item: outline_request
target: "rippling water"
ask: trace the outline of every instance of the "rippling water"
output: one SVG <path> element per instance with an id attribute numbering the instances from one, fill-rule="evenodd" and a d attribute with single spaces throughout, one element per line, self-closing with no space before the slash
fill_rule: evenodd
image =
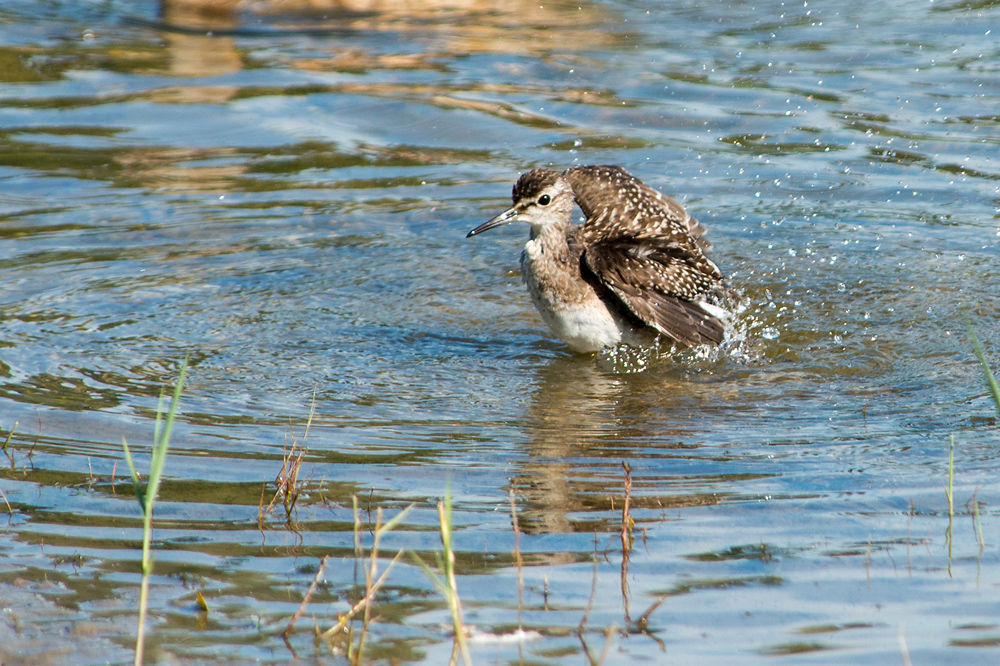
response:
<path id="1" fill-rule="evenodd" d="M 352 496 L 365 522 L 416 505 L 383 545 L 382 568 L 400 547 L 431 559 L 440 546 L 436 501 L 450 489 L 454 498 L 458 580 L 477 663 L 852 663 L 996 663 L 998 646 L 997 413 L 966 335 L 968 318 L 1000 370 L 997 286 L 1000 281 L 1000 4 L 993 2 L 513 2 L 231 2 L 70 2 L 21 0 L 0 9 L 0 437 L 9 439 L 0 487 L 10 507 L 0 551 L 0 661 L 7 663 L 130 664 L 137 616 L 142 526 L 120 443 L 147 451 L 161 390 L 172 385 L 186 353 L 191 365 L 156 515 L 148 663 L 346 662 L 314 639 L 364 594 L 354 546 Z M 540 323 L 516 272 L 523 225 L 467 241 L 464 233 L 508 205 L 512 181 L 528 167 L 618 163 L 687 206 L 709 230 L 715 258 L 749 302 L 741 324 L 748 337 L 719 354 L 575 357 Z M 364 663 L 446 663 L 453 647 L 446 603 L 417 565 L 403 557 L 374 608 Z M 312 410 L 296 510 L 257 519 L 291 441 L 301 442 Z M 625 556 L 619 539 L 625 462 L 631 467 L 635 547 Z M 279 635 L 298 608 L 325 554 L 323 580 L 286 646 Z M 509 491 L 517 503 L 525 568 L 520 607 Z M 951 436 L 955 442 L 953 526 L 945 493 Z M 520 620 L 535 640 L 504 641 Z"/>

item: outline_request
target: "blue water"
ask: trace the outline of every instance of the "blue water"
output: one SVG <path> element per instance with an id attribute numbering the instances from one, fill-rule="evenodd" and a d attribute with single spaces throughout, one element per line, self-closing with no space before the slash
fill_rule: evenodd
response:
<path id="1" fill-rule="evenodd" d="M 190 365 L 155 521 L 147 663 L 347 662 L 344 655 L 312 640 L 363 595 L 363 576 L 354 550 L 352 496 L 364 523 L 416 506 L 382 544 L 382 570 L 400 547 L 431 561 L 441 546 L 436 501 L 453 495 L 458 581 L 476 663 L 592 663 L 729 664 L 996 663 L 998 646 L 997 411 L 967 336 L 970 322 L 999 371 L 1000 125 L 1000 5 L 968 2 L 539 3 L 341 3 L 234 3 L 232 10 L 199 11 L 196 3 L 19 1 L 0 9 L 0 433 L 11 434 L 0 486 L 11 508 L 0 553 L 0 662 L 131 663 L 139 600 L 141 521 L 120 445 L 124 436 L 146 468 L 160 393 L 173 386 L 185 354 Z M 739 339 L 722 351 L 649 358 L 572 355 L 537 318 L 516 270 L 527 229 L 517 225 L 466 241 L 464 233 L 506 207 L 517 174 L 532 167 L 616 163 L 685 204 L 708 230 L 715 259 L 747 299 Z M 375 605 L 362 662 L 446 664 L 453 647 L 444 599 L 413 560 L 404 554 Z M 281 506 L 257 523 L 289 446 L 305 437 L 300 498 L 289 519 Z M 525 563 L 520 617 L 531 641 L 500 640 L 519 624 L 518 586 L 509 495 L 514 490 Z M 633 549 L 621 551 L 624 461 L 632 468 Z M 326 556 L 323 582 L 285 646 L 280 636 Z M 952 532 L 946 494 L 951 437 L 955 442 Z"/>

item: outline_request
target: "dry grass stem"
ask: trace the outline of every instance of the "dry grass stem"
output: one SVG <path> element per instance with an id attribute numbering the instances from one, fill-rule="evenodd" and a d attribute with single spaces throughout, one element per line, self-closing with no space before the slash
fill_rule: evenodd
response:
<path id="1" fill-rule="evenodd" d="M 581 637 L 586 627 L 590 612 L 591 612 L 596 594 L 598 579 L 598 567 L 599 563 L 598 552 L 598 536 L 595 531 L 594 538 L 593 571 L 592 582 L 592 587 L 589 599 L 580 623 L 577 628 L 577 632 Z"/>
<path id="2" fill-rule="evenodd" d="M 597 658 L 594 657 L 584 637 L 583 633 L 579 633 L 578 636 L 589 666 L 603 666 L 608 656 L 612 639 L 617 630 L 617 626 L 613 624 L 605 628 L 602 632 L 606 638 L 600 654 Z"/>
<path id="3" fill-rule="evenodd" d="M 282 634 L 283 638 L 287 639 L 295 624 L 304 612 L 324 572 L 328 556 L 324 556 L 321 560 L 317 571 L 308 589 L 300 606 L 289 622 Z"/>
<path id="4" fill-rule="evenodd" d="M 383 513 L 381 507 L 377 510 L 369 563 L 365 570 L 365 595 L 346 612 L 340 615 L 337 624 L 318 635 L 319 639 L 323 640 L 332 648 L 346 633 L 348 661 L 352 664 L 360 664 L 371 619 L 371 609 L 376 595 L 384 584 L 393 568 L 403 554 L 404 549 L 400 549 L 381 574 L 378 573 L 379 550 L 382 538 L 399 524 L 412 509 L 412 504 L 401 511 L 389 521 L 383 524 Z M 355 552 L 359 559 L 364 555 L 361 543 L 361 525 L 356 495 L 353 502 Z M 359 613 L 363 613 L 360 635 L 355 646 L 353 627 L 349 626 L 351 622 Z"/>
<path id="5" fill-rule="evenodd" d="M 624 617 L 626 625 L 631 624 L 628 582 L 629 556 L 633 543 L 632 529 L 635 524 L 630 512 L 631 506 L 631 492 L 632 486 L 631 469 L 627 462 L 623 461 L 625 494 L 622 510 L 621 527 L 622 558 L 621 567 L 621 588 L 624 610 Z"/>
<path id="6" fill-rule="evenodd" d="M 460 654 L 465 666 L 472 666 L 466 638 L 467 633 L 462 616 L 461 602 L 458 594 L 454 568 L 455 562 L 452 540 L 452 512 L 450 492 L 446 492 L 444 501 L 437 503 L 443 552 L 443 558 L 438 554 L 438 569 L 444 576 L 439 576 L 415 552 L 410 555 L 446 599 L 452 618 L 455 640 L 451 660 L 453 664 Z"/>
<path id="7" fill-rule="evenodd" d="M 371 610 L 375 592 L 378 588 L 373 585 L 378 581 L 380 587 L 391 568 L 402 554 L 402 548 L 397 554 L 381 578 L 375 578 L 378 574 L 378 567 L 377 553 L 383 515 L 382 507 L 378 507 L 376 514 L 376 518 L 372 549 L 369 567 L 365 571 L 366 597 L 370 599 L 364 606 L 362 623 L 357 652 L 359 661 L 364 648 L 368 629 L 371 619 Z M 371 506 L 369 502 L 369 511 Z"/>
<path id="8" fill-rule="evenodd" d="M 634 539 L 633 534 L 633 529 L 635 522 L 630 513 L 631 507 L 631 494 L 632 486 L 631 469 L 627 462 L 623 461 L 625 497 L 622 509 L 621 532 L 621 537 L 623 553 L 626 554 L 631 551 Z"/>
<path id="9" fill-rule="evenodd" d="M 661 595 L 635 622 L 636 628 L 641 632 L 647 632 L 649 619 L 652 614 L 656 610 L 672 595 L 668 593 Z"/>
<path id="10" fill-rule="evenodd" d="M 324 640 L 332 640 L 339 633 L 344 631 L 350 621 L 360 612 L 366 609 L 373 601 L 375 595 L 383 585 L 388 575 L 405 550 L 401 548 L 382 574 L 366 591 L 366 595 L 347 611 L 339 616 L 338 623 L 320 635 Z"/>
<path id="11" fill-rule="evenodd" d="M 948 502 L 948 527 L 946 531 L 946 541 L 948 545 L 948 557 L 951 561 L 953 552 L 953 535 L 954 501 L 953 487 L 954 475 L 954 435 L 951 435 L 951 439 L 948 470 L 948 484 L 945 492 Z"/>
<path id="12" fill-rule="evenodd" d="M 302 438 L 298 443 L 293 437 L 291 447 L 284 451 L 281 469 L 274 480 L 275 493 L 268 505 L 263 511 L 259 510 L 258 522 L 262 529 L 264 519 L 280 501 L 284 508 L 287 522 L 291 523 L 293 510 L 301 492 L 299 481 L 299 476 L 306 451 L 304 444 L 309 432 L 315 413 L 316 399 L 314 394 L 310 412 Z"/>
<path id="13" fill-rule="evenodd" d="M 0 488 L 0 498 L 2 498 L 7 508 L 9 514 L 12 518 L 13 511 L 11 506 L 4 492 Z"/>
<path id="14" fill-rule="evenodd" d="M 266 483 L 262 483 L 261 488 L 261 492 L 259 501 L 258 514 L 258 526 L 259 530 L 263 533 L 264 529 L 264 499 L 266 491 L 267 485 Z"/>
<path id="15" fill-rule="evenodd" d="M 447 600 L 454 624 L 456 651 L 460 653 L 466 666 L 473 666 L 468 649 L 460 599 L 457 590 L 457 582 L 455 576 L 455 557 L 452 540 L 452 510 L 450 493 L 446 493 L 445 502 L 438 502 L 438 511 L 441 528 L 441 535 L 444 554 L 444 565 L 446 578 Z"/>
<path id="16" fill-rule="evenodd" d="M 363 556 L 362 537 L 362 527 L 359 510 L 358 500 L 356 495 L 352 495 L 353 519 L 353 538 L 356 562 L 361 562 Z"/>
<path id="17" fill-rule="evenodd" d="M 613 625 L 604 629 L 605 641 L 601 653 L 595 666 L 603 666 L 608 656 L 612 644 L 612 640 L 617 630 L 617 626 Z"/>
<path id="18" fill-rule="evenodd" d="M 279 502 L 283 505 L 286 513 L 286 520 L 291 520 L 291 515 L 300 494 L 300 489 L 298 485 L 298 479 L 306 449 L 293 439 L 291 449 L 286 449 L 283 454 L 282 467 L 273 482 L 275 489 L 275 493 L 264 512 L 264 516 L 268 515 Z"/>

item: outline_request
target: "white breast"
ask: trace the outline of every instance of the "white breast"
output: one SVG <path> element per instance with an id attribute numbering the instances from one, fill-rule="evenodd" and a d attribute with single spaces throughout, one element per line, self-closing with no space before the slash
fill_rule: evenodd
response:
<path id="1" fill-rule="evenodd" d="M 579 279 L 578 275 L 567 268 L 555 265 L 552 261 L 543 261 L 541 246 L 533 240 L 527 243 L 521 258 L 522 274 L 532 300 L 543 319 L 556 335 L 575 351 L 585 353 L 592 352 L 627 341 L 632 332 L 632 327 L 611 312 L 588 284 Z"/>

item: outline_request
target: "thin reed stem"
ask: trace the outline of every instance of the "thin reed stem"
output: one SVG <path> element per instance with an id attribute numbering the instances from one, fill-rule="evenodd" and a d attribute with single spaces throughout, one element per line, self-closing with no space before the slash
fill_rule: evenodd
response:
<path id="1" fill-rule="evenodd" d="M 622 508 L 621 527 L 622 559 L 620 573 L 625 622 L 627 627 L 631 623 L 630 608 L 630 600 L 628 586 L 628 578 L 629 560 L 633 542 L 632 530 L 635 523 L 631 515 L 631 493 L 632 487 L 631 468 L 627 462 L 623 461 L 622 466 L 624 470 L 624 483 L 625 495 Z"/>
<path id="2" fill-rule="evenodd" d="M 306 593 L 300 606 L 289 622 L 282 634 L 283 638 L 287 639 L 291 632 L 295 624 L 304 612 L 322 577 L 329 556 L 323 556 L 316 573 Z"/>
<path id="3" fill-rule="evenodd" d="M 443 573 L 443 577 L 434 572 L 416 553 L 411 553 L 411 557 L 420 567 L 446 600 L 452 617 L 455 640 L 451 660 L 453 664 L 456 658 L 460 654 L 466 666 L 472 665 L 466 638 L 466 630 L 463 622 L 461 604 L 458 594 L 454 568 L 455 557 L 452 545 L 452 512 L 450 490 L 446 490 L 444 501 L 437 504 L 440 526 L 441 538 L 444 554 L 443 558 L 438 556 L 438 570 Z"/>
<path id="4" fill-rule="evenodd" d="M 953 553 L 953 531 L 954 509 L 953 480 L 954 482 L 954 435 L 952 434 L 950 440 L 950 448 L 948 470 L 948 483 L 946 493 L 948 504 L 948 527 L 946 531 L 946 539 L 948 546 L 948 556 L 950 561 Z"/>
<path id="5" fill-rule="evenodd" d="M 591 612 L 596 595 L 598 583 L 598 567 L 599 563 L 598 554 L 598 536 L 595 531 L 594 538 L 593 569 L 591 594 L 577 630 L 577 632 L 581 637 L 586 627 L 590 612 Z"/>
<path id="6" fill-rule="evenodd" d="M 164 398 L 161 394 L 154 427 L 154 443 L 152 447 L 148 480 L 144 490 L 126 441 L 122 440 L 123 448 L 130 471 L 133 484 L 143 517 L 142 577 L 140 587 L 139 614 L 134 665 L 141 666 L 144 659 L 145 630 L 148 610 L 149 579 L 152 573 L 152 563 L 151 544 L 153 509 L 158 494 L 175 417 L 178 409 L 187 369 L 188 357 L 181 364 L 178 378 L 165 419 L 163 415 L 163 406 Z"/>
<path id="7" fill-rule="evenodd" d="M 468 649 L 460 599 L 458 594 L 455 573 L 455 556 L 452 544 L 452 508 L 450 492 L 446 492 L 444 502 L 438 502 L 438 511 L 441 528 L 441 536 L 444 553 L 445 578 L 448 592 L 447 599 L 454 626 L 456 644 L 466 666 L 471 666 L 472 662 Z"/>
<path id="8" fill-rule="evenodd" d="M 367 631 L 371 620 L 371 607 L 378 592 L 384 584 L 395 565 L 404 553 L 404 549 L 400 549 L 382 573 L 378 576 L 378 558 L 381 539 L 401 522 L 412 509 L 414 505 L 409 505 L 387 522 L 382 523 L 383 515 L 381 507 L 377 511 L 369 564 L 365 571 L 365 596 L 350 609 L 339 617 L 337 624 L 320 634 L 319 638 L 331 644 L 347 630 L 348 649 L 347 653 L 349 664 L 359 664 L 362 658 Z M 359 562 L 363 555 L 361 540 L 361 524 L 357 498 L 353 495 L 354 536 L 355 552 Z M 363 612 L 361 633 L 356 647 L 353 638 L 353 631 L 349 630 L 349 624 L 357 614 Z"/>

